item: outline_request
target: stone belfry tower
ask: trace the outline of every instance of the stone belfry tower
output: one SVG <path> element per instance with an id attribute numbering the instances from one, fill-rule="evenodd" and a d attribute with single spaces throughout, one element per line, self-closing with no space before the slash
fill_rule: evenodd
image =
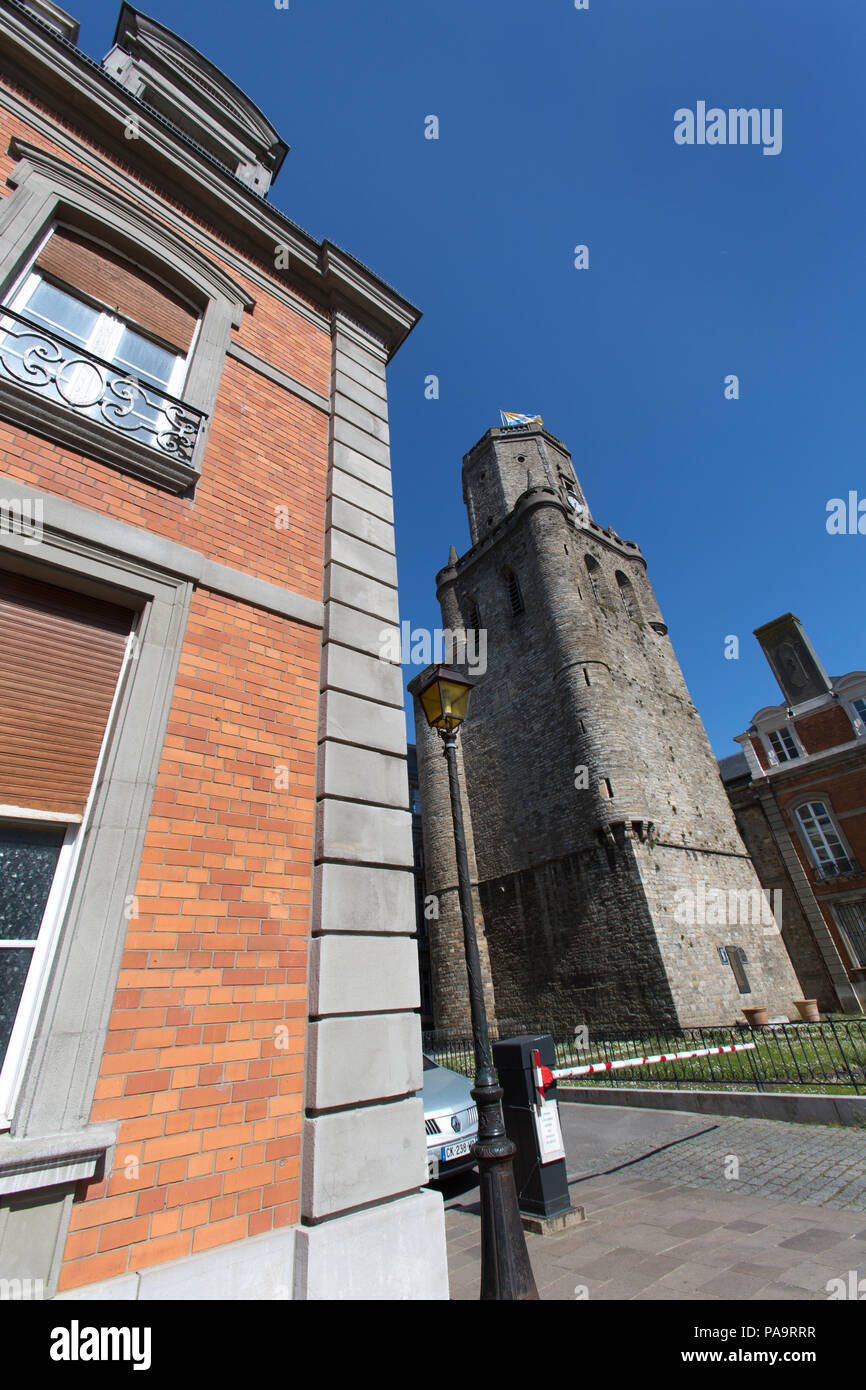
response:
<path id="1" fill-rule="evenodd" d="M 689 695 L 638 546 L 594 522 L 565 445 L 540 426 L 490 429 L 463 459 L 463 494 L 469 517 L 472 547 L 439 572 L 436 586 L 445 629 L 486 631 L 487 652 L 461 733 L 464 803 L 484 965 L 498 1018 L 569 1029 L 579 1024 L 614 1027 L 734 1022 L 743 1006 L 767 1005 L 772 1015 L 789 1015 L 801 989 L 738 832 L 704 728 Z M 468 1015 L 444 760 L 439 740 L 415 708 L 425 850 L 426 893 L 435 896 L 440 916 L 430 923 L 435 1022 L 440 1027 L 462 1027 Z"/>

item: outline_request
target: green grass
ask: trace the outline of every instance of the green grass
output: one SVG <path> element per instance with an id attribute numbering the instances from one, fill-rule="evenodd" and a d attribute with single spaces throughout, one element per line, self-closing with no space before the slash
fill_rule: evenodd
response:
<path id="1" fill-rule="evenodd" d="M 727 1090 L 752 1092 L 759 1089 L 802 1094 L 866 1095 L 866 1029 L 847 1030 L 824 1023 L 791 1025 L 784 1029 L 719 1029 L 715 1035 L 715 1045 L 754 1041 L 757 1047 L 748 1051 L 654 1064 L 573 1078 L 573 1085 L 595 1085 L 617 1088 L 723 1088 Z M 577 1053 L 572 1040 L 558 1040 L 555 1045 L 557 1068 L 629 1057 L 688 1050 L 714 1044 L 714 1035 L 707 1029 L 702 1041 L 662 1034 L 638 1040 L 624 1038 L 591 1045 L 586 1053 Z M 454 1050 L 438 1049 L 434 1044 L 429 1053 L 445 1066 L 469 1076 L 475 1074 L 472 1047 L 455 1045 Z M 569 1085 L 568 1078 L 558 1084 Z"/>

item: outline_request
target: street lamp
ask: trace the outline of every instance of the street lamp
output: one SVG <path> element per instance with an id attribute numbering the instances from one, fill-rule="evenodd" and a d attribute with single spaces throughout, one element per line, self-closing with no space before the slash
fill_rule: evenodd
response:
<path id="1" fill-rule="evenodd" d="M 448 772 L 458 876 L 458 893 L 463 927 L 475 1060 L 475 1082 L 471 1093 L 478 1108 L 478 1138 L 470 1150 L 478 1165 L 481 1206 L 481 1300 L 532 1300 L 538 1298 L 519 1211 L 513 1169 L 516 1147 L 506 1134 L 501 1100 L 503 1094 L 492 1060 L 474 916 L 457 765 L 457 731 L 466 714 L 471 684 L 459 671 L 438 665 L 416 690 L 427 719 L 443 740 Z"/>

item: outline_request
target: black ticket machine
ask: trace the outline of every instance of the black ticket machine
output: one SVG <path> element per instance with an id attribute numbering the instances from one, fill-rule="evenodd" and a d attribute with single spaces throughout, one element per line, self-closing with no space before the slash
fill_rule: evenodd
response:
<path id="1" fill-rule="evenodd" d="M 507 1134 L 516 1145 L 514 1172 L 520 1211 L 529 1215 L 551 1218 L 571 1209 L 567 1180 L 567 1168 L 556 1094 L 556 1082 L 551 1073 L 556 1063 L 553 1037 L 549 1034 L 528 1034 L 501 1040 L 493 1044 L 493 1058 L 503 1091 L 503 1110 Z"/>

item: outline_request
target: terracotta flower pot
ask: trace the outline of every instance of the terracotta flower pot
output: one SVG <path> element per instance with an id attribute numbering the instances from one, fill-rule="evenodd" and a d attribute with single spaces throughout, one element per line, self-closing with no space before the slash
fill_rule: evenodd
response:
<path id="1" fill-rule="evenodd" d="M 817 1000 L 811 999 L 799 999 L 793 1001 L 799 1013 L 802 1020 L 808 1022 L 820 1022 L 820 1015 L 818 1007 Z"/>
<path id="2" fill-rule="evenodd" d="M 746 1018 L 749 1025 L 753 1027 L 759 1027 L 767 1025 L 769 1021 L 768 1009 L 764 1006 L 743 1008 L 742 1012 Z"/>

